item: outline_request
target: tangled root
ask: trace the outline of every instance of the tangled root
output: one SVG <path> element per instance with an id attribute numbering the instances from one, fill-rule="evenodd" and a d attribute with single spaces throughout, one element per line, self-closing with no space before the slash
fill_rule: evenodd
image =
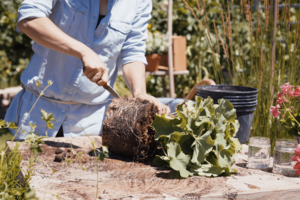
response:
<path id="1" fill-rule="evenodd" d="M 158 143 L 154 139 L 155 130 L 150 127 L 153 122 L 155 115 L 158 111 L 154 105 L 148 101 L 142 101 L 134 99 L 114 99 L 110 105 L 106 113 L 107 116 L 105 122 L 104 120 L 102 135 L 103 145 L 108 146 L 109 151 L 120 155 L 131 156 L 136 161 L 140 162 L 144 162 L 154 158 L 157 150 Z"/>

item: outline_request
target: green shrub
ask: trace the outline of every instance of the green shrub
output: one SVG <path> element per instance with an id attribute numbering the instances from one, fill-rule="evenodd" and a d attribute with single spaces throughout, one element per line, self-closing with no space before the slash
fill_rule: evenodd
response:
<path id="1" fill-rule="evenodd" d="M 33 53 L 31 46 L 31 40 L 25 34 L 16 32 L 17 15 L 17 11 L 20 5 L 23 0 L 0 0 L 0 90 L 7 87 L 16 86 L 20 84 L 20 76 L 22 72 L 28 64 L 29 60 Z"/>

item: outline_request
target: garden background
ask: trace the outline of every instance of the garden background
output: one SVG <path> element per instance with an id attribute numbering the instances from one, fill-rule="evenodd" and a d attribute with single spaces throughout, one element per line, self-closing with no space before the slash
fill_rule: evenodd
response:
<path id="1" fill-rule="evenodd" d="M 218 84 L 228 84 L 255 87 L 259 89 L 259 100 L 252 127 L 251 135 L 270 137 L 273 144 L 276 138 L 289 137 L 287 133 L 280 131 L 277 120 L 270 115 L 270 106 L 275 103 L 275 99 L 280 85 L 289 82 L 294 85 L 299 84 L 300 67 L 299 69 L 300 58 L 299 35 L 298 31 L 300 16 L 298 0 L 279 0 L 276 11 L 278 15 L 278 19 L 276 35 L 276 46 L 275 57 L 272 57 L 272 45 L 274 26 L 272 9 L 272 0 L 245 0 L 241 1 L 235 0 L 228 1 L 224 0 L 200 0 L 198 6 L 196 0 L 185 0 L 194 12 L 191 12 L 182 0 L 173 0 L 173 35 L 181 35 L 187 37 L 187 52 L 181 52 L 187 54 L 189 75 L 177 76 L 175 80 L 175 89 L 177 97 L 184 97 L 195 84 L 204 78 L 211 78 Z M 22 0 L 0 0 L 0 89 L 18 85 L 21 73 L 26 67 L 32 55 L 31 40 L 22 33 L 16 33 L 16 26 L 17 10 Z M 153 0 L 153 7 L 152 18 L 149 22 L 148 28 L 150 32 L 167 33 L 167 0 Z M 163 96 L 162 77 L 152 76 L 147 76 L 147 92 L 157 97 Z M 118 77 L 115 88 L 123 97 L 129 94 L 122 77 Z M 1 142 L 3 137 L 9 138 L 9 135 L 4 131 L 0 134 Z"/>

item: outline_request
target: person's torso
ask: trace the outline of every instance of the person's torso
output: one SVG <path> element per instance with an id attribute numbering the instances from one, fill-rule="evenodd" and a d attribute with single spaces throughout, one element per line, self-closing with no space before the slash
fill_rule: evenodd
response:
<path id="1" fill-rule="evenodd" d="M 98 54 L 109 70 L 109 74 L 110 82 L 113 83 L 117 75 L 117 62 L 124 42 L 131 29 L 133 21 L 136 15 L 138 0 L 108 0 L 107 13 L 98 26 L 97 24 L 99 13 L 99 0 L 57 0 L 55 5 L 49 18 L 65 33 L 88 46 Z M 35 53 L 27 68 L 23 73 L 21 79 L 22 83 L 28 87 L 40 91 L 46 86 L 48 80 L 52 80 L 54 84 L 45 92 L 45 96 L 65 101 L 76 101 L 89 104 L 94 103 L 100 103 L 106 100 L 109 95 L 109 93 L 85 77 L 82 70 L 82 64 L 81 59 L 51 50 L 33 42 L 33 49 Z M 41 85 L 39 88 L 35 85 L 35 81 L 40 81 Z"/>

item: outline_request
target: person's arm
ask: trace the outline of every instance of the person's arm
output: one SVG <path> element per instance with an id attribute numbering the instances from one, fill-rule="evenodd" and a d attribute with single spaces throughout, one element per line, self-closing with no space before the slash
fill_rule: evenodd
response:
<path id="1" fill-rule="evenodd" d="M 170 108 L 167 106 L 163 104 L 156 98 L 152 96 L 147 94 L 146 89 L 145 71 L 145 67 L 144 63 L 140 62 L 134 62 L 126 64 L 123 67 L 123 72 L 125 80 L 125 81 L 131 92 L 133 96 L 134 97 L 141 100 L 147 100 L 153 103 L 157 106 L 158 110 L 158 114 L 161 114 L 166 113 L 168 116 L 170 113 Z"/>
<path id="2" fill-rule="evenodd" d="M 146 47 L 145 40 L 147 37 L 147 31 L 148 21 L 151 17 L 152 5 L 152 0 L 139 0 L 139 3 L 136 17 L 132 23 L 132 28 L 125 41 L 122 48 L 121 57 L 121 64 L 123 67 L 123 72 L 126 83 L 135 98 L 143 100 L 148 100 L 154 103 L 157 107 L 159 111 L 159 114 L 165 113 L 170 115 L 170 111 L 169 107 L 162 104 L 159 100 L 154 97 L 147 94 L 146 89 L 145 70 L 145 66 L 147 63 L 145 55 L 145 49 Z"/>
<path id="3" fill-rule="evenodd" d="M 28 36 L 36 42 L 43 46 L 56 51 L 76 57 L 81 59 L 85 70 L 84 73 L 92 82 L 96 82 L 99 86 L 105 85 L 108 81 L 108 71 L 107 69 L 97 54 L 88 47 L 82 43 L 74 39 L 66 34 L 62 31 L 48 18 L 52 12 L 53 8 L 57 2 L 57 0 L 24 0 L 21 5 L 18 11 L 18 18 L 17 31 L 22 31 Z M 101 77 L 102 81 L 99 81 Z"/>
<path id="4" fill-rule="evenodd" d="M 25 33 L 29 37 L 36 42 L 43 46 L 56 51 L 76 57 L 82 59 L 84 69 L 84 73 L 87 77 L 87 78 L 101 86 L 105 85 L 108 81 L 108 71 L 106 67 L 97 54 L 92 50 L 84 44 L 76 40 L 65 33 L 58 28 L 49 18 L 45 17 L 38 18 L 30 19 L 27 18 L 19 21 L 17 25 L 19 30 Z"/>

